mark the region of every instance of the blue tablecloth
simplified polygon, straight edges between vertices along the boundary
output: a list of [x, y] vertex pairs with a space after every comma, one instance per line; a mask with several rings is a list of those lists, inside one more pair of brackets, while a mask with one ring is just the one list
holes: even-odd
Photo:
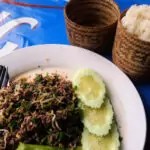
[[[15, 49], [33, 45], [52, 43], [61, 44], [69, 44], [67, 39], [65, 25], [64, 21], [63, 8], [66, 4], [65, 0], [17, 0], [12, 5], [7, 3], [15, 0], [3, 0], [4, 2], [0, 2], [0, 55], [5, 55], [5, 53], [9, 53]], [[148, 127], [150, 127], [150, 83], [144, 84], [136, 84], [134, 83], [140, 94], [142, 98], [146, 111], [147, 115]], [[122, 11], [134, 4], [146, 4], [150, 3], [150, 0], [115, 0], [120, 7], [121, 11]], [[148, 128], [148, 134], [146, 146], [146, 150], [150, 150], [150, 146], [148, 146], [148, 141], [150, 138], [150, 131]], [[24, 2], [31, 5], [26, 6], [22, 6]], [[37, 3], [39, 5], [33, 5]], [[48, 6], [50, 8], [45, 8]]]

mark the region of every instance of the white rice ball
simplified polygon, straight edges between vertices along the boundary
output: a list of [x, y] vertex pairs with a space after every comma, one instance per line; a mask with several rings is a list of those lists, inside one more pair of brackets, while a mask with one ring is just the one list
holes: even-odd
[[132, 34], [137, 35], [139, 39], [146, 41], [149, 41], [150, 43], [150, 5], [134, 5], [130, 7], [126, 14], [122, 19], [121, 21], [123, 26], [127, 29], [128, 32]]

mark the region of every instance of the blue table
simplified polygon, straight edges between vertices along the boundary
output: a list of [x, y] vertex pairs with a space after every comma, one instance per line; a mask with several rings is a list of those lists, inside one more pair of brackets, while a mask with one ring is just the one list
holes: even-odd
[[[65, 26], [63, 12], [63, 6], [67, 3], [63, 0], [45, 0], [47, 1], [39, 0], [17, 0], [15, 1], [19, 3], [11, 4], [6, 4], [5, 2], [1, 2], [0, 5], [0, 15], [4, 14], [3, 15], [4, 18], [1, 20], [0, 18], [0, 47], [2, 51], [6, 50], [7, 46], [11, 45], [14, 49], [33, 45], [42, 44], [52, 43], [61, 44], [69, 44], [68, 40], [67, 39]], [[138, 84], [134, 83], [141, 96], [147, 114], [148, 130], [148, 134], [146, 146], [146, 150], [150, 150], [150, 141], [148, 144], [148, 140], [150, 139], [150, 128], [149, 130], [150, 124], [150, 83], [142, 84]], [[121, 11], [122, 11], [130, 7], [131, 5], [136, 4], [140, 4], [144, 3], [146, 4], [150, 3], [150, 0], [115, 0], [118, 4], [120, 7]], [[18, 22], [17, 27], [14, 26], [14, 24], [10, 24], [10, 29], [6, 32], [3, 33], [3, 29], [5, 30], [4, 26], [8, 24], [13, 20]], [[24, 1], [24, 3], [33, 4], [38, 4], [43, 6], [41, 8], [32, 4], [30, 7], [23, 7], [21, 6]], [[25, 17], [30, 18], [30, 21], [25, 21]], [[29, 25], [33, 25], [32, 29]], [[49, 6], [49, 8], [44, 7]], [[18, 21], [19, 17], [21, 19]], [[50, 7], [51, 6], [56, 6], [54, 7]], [[25, 23], [22, 25], [20, 24]], [[10, 0], [13, 1], [15, 0]]]

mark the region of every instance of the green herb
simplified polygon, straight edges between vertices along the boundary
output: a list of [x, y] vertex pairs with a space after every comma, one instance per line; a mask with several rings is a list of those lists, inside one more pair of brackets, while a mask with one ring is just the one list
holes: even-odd
[[39, 74], [39, 76], [38, 74], [35, 78], [35, 82], [37, 82], [38, 83], [42, 81], [43, 77], [43, 76]]
[[51, 102], [47, 102], [49, 103], [44, 103], [43, 106], [44, 109], [49, 108], [50, 108], [51, 104]]
[[33, 119], [32, 117], [32, 123], [37, 124], [38, 124], [38, 120], [35, 116]]
[[26, 111], [30, 110], [31, 106], [31, 102], [27, 101], [24, 101], [24, 103], [23, 101], [21, 105], [25, 110]]
[[2, 127], [4, 126], [0, 124], [0, 129], [4, 128]]
[[75, 92], [78, 88], [77, 86], [74, 86], [74, 87]]
[[39, 90], [38, 89], [34, 89], [33, 92], [39, 92]]
[[24, 83], [23, 86], [24, 89], [30, 88], [32, 86], [28, 83]]
[[9, 126], [11, 132], [13, 132], [13, 130], [18, 128], [18, 125], [16, 121], [14, 120], [13, 120], [9, 123], [8, 127]]
[[65, 138], [65, 133], [64, 132], [60, 132], [58, 136], [58, 140], [61, 141]]
[[73, 110], [75, 108], [75, 104], [73, 102], [72, 104], [67, 106], [67, 108]]
[[14, 107], [17, 108], [21, 106], [21, 103], [17, 102], [15, 104], [14, 102]]

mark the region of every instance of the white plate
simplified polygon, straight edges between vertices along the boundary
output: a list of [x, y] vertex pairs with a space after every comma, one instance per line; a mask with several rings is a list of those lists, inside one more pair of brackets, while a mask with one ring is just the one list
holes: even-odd
[[46, 67], [63, 68], [71, 70], [75, 70], [79, 68], [89, 68], [93, 69], [99, 73], [104, 79], [109, 90], [112, 102], [120, 128], [121, 135], [123, 139], [122, 144], [122, 150], [143, 150], [145, 142], [146, 134], [146, 119], [144, 110], [142, 102], [140, 97], [137, 91], [130, 80], [129, 80], [125, 74], [120, 71], [117, 67], [103, 57], [84, 49], [71, 46], [57, 45], [43, 45], [39, 46], [35, 46], [22, 49], [14, 52], [0, 59], [0, 64], [5, 65], [9, 67], [9, 72], [12, 77], [23, 72], [37, 68], [40, 64], [41, 68]]

